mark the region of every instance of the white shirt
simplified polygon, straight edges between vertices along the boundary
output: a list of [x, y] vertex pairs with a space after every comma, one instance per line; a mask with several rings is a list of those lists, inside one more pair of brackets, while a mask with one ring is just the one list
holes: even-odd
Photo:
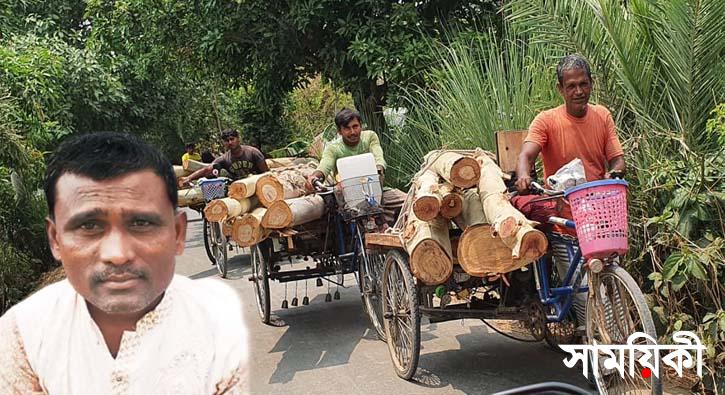
[[234, 290], [215, 280], [191, 280], [176, 274], [158, 306], [139, 320], [134, 331], [124, 332], [117, 358], [112, 357], [98, 327], [90, 316], [85, 301], [66, 280], [48, 286], [12, 308], [0, 320], [0, 393], [91, 394], [235, 394], [248, 392], [247, 367], [248, 346], [246, 328], [243, 323], [241, 305]]

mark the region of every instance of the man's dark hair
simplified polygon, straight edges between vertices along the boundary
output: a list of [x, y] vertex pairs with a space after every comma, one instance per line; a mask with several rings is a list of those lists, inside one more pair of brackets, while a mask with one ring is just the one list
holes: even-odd
[[568, 55], [562, 58], [557, 66], [556, 71], [557, 77], [559, 84], [563, 84], [563, 75], [564, 71], [569, 70], [576, 69], [583, 70], [586, 74], [590, 81], [592, 81], [592, 77], [589, 63], [587, 61], [583, 56], [576, 54], [571, 54], [573, 55]]
[[360, 122], [362, 122], [360, 113], [354, 110], [346, 108], [344, 108], [336, 114], [335, 118], [335, 122], [337, 129], [341, 129], [343, 127], [347, 126], [348, 123], [355, 119], [356, 119]]
[[206, 150], [201, 153], [201, 161], [204, 163], [212, 163], [214, 160], [215, 159], [213, 154], [210, 151]]
[[194, 149], [195, 147], [195, 143], [189, 143], [185, 144], [185, 149]]
[[229, 128], [230, 129], [224, 129], [220, 134], [220, 138], [222, 139], [230, 137], [239, 137], [239, 133], [237, 130]]
[[176, 179], [171, 163], [158, 150], [134, 135], [112, 132], [100, 132], [71, 137], [62, 142], [52, 155], [48, 163], [45, 178], [45, 191], [50, 218], [54, 218], [54, 208], [56, 197], [56, 184], [62, 175], [68, 173], [91, 178], [96, 181], [111, 179], [142, 170], [151, 170], [165, 182], [167, 196], [175, 209], [178, 204], [178, 199]]

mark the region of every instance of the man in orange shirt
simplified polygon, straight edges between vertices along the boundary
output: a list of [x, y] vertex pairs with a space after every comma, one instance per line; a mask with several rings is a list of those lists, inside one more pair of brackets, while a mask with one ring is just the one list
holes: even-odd
[[528, 192], [531, 181], [530, 173], [537, 157], [541, 152], [544, 168], [544, 180], [552, 175], [564, 165], [576, 158], [581, 159], [584, 166], [587, 182], [610, 177], [611, 172], [624, 172], [625, 168], [624, 153], [615, 131], [615, 127], [611, 114], [604, 106], [588, 104], [593, 84], [589, 65], [585, 59], [578, 55], [570, 55], [563, 58], [557, 66], [558, 90], [565, 101], [564, 105], [541, 112], [531, 124], [518, 160], [516, 188], [522, 195]]
[[[542, 154], [545, 179], [554, 174], [563, 166], [577, 157], [582, 161], [587, 182], [608, 178], [612, 172], [624, 173], [625, 167], [624, 154], [616, 133], [614, 122], [610, 113], [604, 106], [588, 104], [593, 84], [589, 63], [580, 55], [570, 55], [563, 58], [557, 66], [558, 89], [566, 104], [539, 113], [530, 126], [519, 156], [516, 172], [517, 178], [516, 187], [520, 194], [527, 194], [532, 180], [530, 174], [538, 154]], [[519, 196], [512, 199], [512, 204], [530, 218], [541, 221], [550, 215], [571, 218], [571, 211], [567, 205], [558, 213], [552, 201], [532, 203], [532, 197]], [[573, 308], [580, 328], [585, 325], [586, 293], [574, 294]], [[558, 276], [563, 280], [569, 267], [568, 260], [554, 256]], [[562, 233], [575, 234], [573, 230], [557, 226], [555, 230]], [[586, 276], [582, 281], [586, 285]]]

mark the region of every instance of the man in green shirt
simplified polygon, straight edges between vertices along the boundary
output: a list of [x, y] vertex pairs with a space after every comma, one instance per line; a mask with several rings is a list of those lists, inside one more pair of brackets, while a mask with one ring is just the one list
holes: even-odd
[[320, 180], [337, 173], [336, 163], [338, 159], [371, 152], [374, 156], [378, 172], [380, 175], [382, 185], [386, 164], [378, 136], [374, 131], [368, 130], [362, 130], [361, 123], [361, 115], [356, 111], [345, 108], [339, 112], [335, 117], [335, 122], [340, 138], [328, 144], [324, 150], [319, 164], [316, 171], [307, 179], [312, 186], [315, 180]]

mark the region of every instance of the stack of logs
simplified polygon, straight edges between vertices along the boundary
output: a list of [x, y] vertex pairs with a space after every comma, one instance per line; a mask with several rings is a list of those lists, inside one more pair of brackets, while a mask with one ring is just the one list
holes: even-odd
[[[181, 177], [185, 177], [200, 169], [210, 165], [208, 164], [193, 160], [185, 160], [181, 166], [174, 164], [173, 169], [177, 180], [178, 194], [178, 205], [181, 207], [186, 207], [198, 205], [204, 203], [204, 199], [201, 190], [198, 186], [193, 188], [184, 189], [179, 180]], [[316, 160], [312, 158], [302, 158], [285, 157], [281, 158], [276, 158], [266, 159], [266, 163], [270, 169], [279, 169], [292, 166], [312, 163], [316, 163]], [[219, 176], [228, 177], [229, 175], [223, 168]]]
[[[536, 223], [528, 220], [510, 204], [503, 180], [503, 173], [486, 151], [433, 151], [426, 156], [422, 169], [413, 181], [414, 193], [410, 194], [407, 215], [402, 218], [404, 226], [402, 236], [404, 246], [410, 257], [409, 261], [413, 275], [428, 286], [444, 283], [453, 273], [453, 263], [458, 263], [467, 274], [479, 277], [509, 272], [524, 266], [544, 254], [547, 248], [547, 240], [542, 232], [533, 228]], [[459, 238], [450, 238], [451, 221], [464, 232]]]
[[[281, 230], [310, 222], [322, 218], [325, 212], [325, 204], [323, 198], [317, 195], [307, 195], [311, 192], [306, 187], [306, 178], [315, 171], [317, 164], [316, 160], [297, 161], [297, 162], [284, 167], [273, 168], [267, 173], [252, 176], [232, 182], [229, 186], [227, 197], [209, 202], [204, 209], [204, 217], [211, 222], [222, 222], [225, 235], [229, 236], [241, 247], [252, 246], [267, 238], [272, 230]], [[179, 197], [188, 190], [179, 190]]]

